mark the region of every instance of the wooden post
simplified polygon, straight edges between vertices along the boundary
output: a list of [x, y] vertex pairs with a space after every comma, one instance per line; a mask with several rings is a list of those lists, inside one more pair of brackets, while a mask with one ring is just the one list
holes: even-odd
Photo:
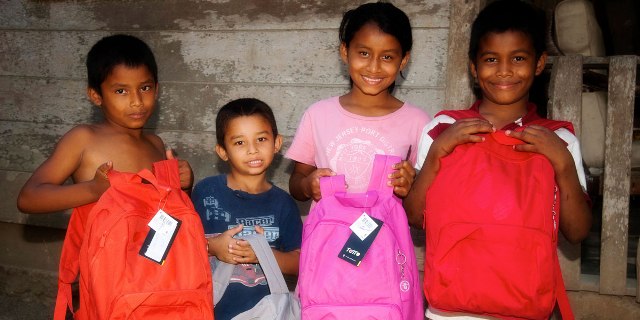
[[634, 101], [634, 93], [636, 78], [637, 56], [615, 56], [610, 58], [609, 70], [608, 99], [605, 141], [605, 162], [603, 196], [603, 208], [601, 245], [600, 280], [600, 293], [605, 294], [624, 295], [626, 291], [629, 206], [631, 144], [632, 140]]
[[[582, 85], [582, 67], [583, 60], [581, 55], [573, 55], [571, 56], [564, 56], [554, 57], [549, 89], [548, 117], [552, 119], [559, 120], [569, 121], [573, 123], [578, 139], [581, 131]], [[581, 290], [580, 280], [581, 268], [581, 250], [580, 245], [574, 245], [565, 240], [564, 237], [560, 237], [558, 253], [565, 285], [568, 290]]]
[[447, 67], [445, 89], [445, 102], [444, 109], [467, 109], [475, 99], [471, 87], [471, 78], [468, 69], [469, 64], [468, 53], [468, 46], [470, 34], [470, 27], [479, 11], [485, 4], [486, 0], [451, 0], [450, 5], [450, 18], [447, 59]]

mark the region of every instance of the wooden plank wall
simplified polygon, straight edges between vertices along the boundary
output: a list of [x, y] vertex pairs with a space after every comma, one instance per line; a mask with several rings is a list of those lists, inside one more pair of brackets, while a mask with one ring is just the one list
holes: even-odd
[[[53, 1], [11, 0], [0, 3], [0, 131], [3, 135], [0, 150], [0, 192], [10, 198], [0, 204], [0, 222], [25, 224], [64, 228], [67, 222], [65, 214], [25, 215], [17, 211], [15, 201], [19, 189], [33, 171], [49, 154], [59, 137], [76, 124], [96, 121], [100, 112], [86, 99], [86, 73], [84, 63], [87, 51], [101, 37], [116, 33], [128, 33], [140, 37], [150, 45], [156, 56], [159, 68], [160, 92], [157, 110], [146, 127], [154, 131], [183, 158], [190, 161], [196, 180], [226, 171], [226, 166], [215, 154], [215, 116], [219, 108], [230, 100], [242, 97], [257, 97], [272, 106], [285, 142], [283, 154], [293, 137], [302, 113], [312, 102], [347, 92], [350, 80], [338, 52], [338, 28], [344, 12], [368, 1], [259, 0], [247, 1], [150, 0], [128, 1], [63, 0]], [[422, 107], [431, 115], [443, 106], [449, 12], [449, 0], [399, 0], [392, 2], [406, 12], [412, 22], [414, 43], [410, 62], [404, 73], [405, 79], [399, 79], [395, 93], [401, 99]], [[269, 178], [287, 191], [290, 162], [278, 154]]]
[[[576, 55], [574, 56], [565, 56], [557, 57], [553, 63], [551, 79], [549, 86], [549, 101], [548, 108], [549, 118], [555, 119], [559, 119], [572, 122], [576, 131], [576, 136], [580, 137], [581, 123], [580, 112], [582, 101], [581, 95], [582, 89], [582, 56]], [[579, 290], [581, 286], [580, 283], [580, 267], [581, 261], [580, 257], [581, 253], [580, 245], [573, 245], [567, 242], [564, 238], [560, 236], [558, 252], [566, 288], [569, 290]]]
[[627, 290], [627, 263], [630, 175], [630, 166], [636, 74], [638, 60], [637, 56], [617, 56], [609, 58], [609, 87], [605, 141], [605, 163], [603, 197], [603, 205], [600, 276], [600, 293], [607, 294], [624, 295]]
[[[605, 168], [604, 172], [600, 270], [599, 280], [594, 283], [581, 278], [580, 259], [580, 247], [561, 242], [559, 250], [565, 283], [568, 290], [589, 290], [612, 295], [623, 295], [636, 294], [636, 299], [640, 302], [640, 292], [630, 288], [627, 278], [627, 263], [629, 216], [630, 178], [631, 166], [630, 166], [637, 66], [640, 59], [636, 56], [615, 56], [607, 58], [584, 58], [580, 56], [563, 56], [551, 58], [552, 69], [549, 96], [549, 114], [550, 118], [572, 121], [576, 127], [576, 134], [580, 135], [581, 115], [582, 72], [575, 71], [592, 68], [608, 70], [608, 99], [605, 134]], [[636, 288], [640, 288], [640, 284], [635, 284]], [[635, 259], [640, 261], [640, 255]]]

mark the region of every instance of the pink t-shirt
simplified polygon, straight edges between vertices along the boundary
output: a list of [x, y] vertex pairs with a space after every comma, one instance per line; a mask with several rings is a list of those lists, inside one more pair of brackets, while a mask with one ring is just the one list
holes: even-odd
[[396, 155], [415, 163], [417, 149], [422, 129], [431, 118], [422, 109], [407, 103], [394, 112], [384, 116], [376, 117], [360, 116], [347, 111], [339, 104], [339, 97], [332, 97], [313, 104], [307, 109], [302, 118], [293, 141], [285, 156], [290, 159], [320, 168], [329, 168], [339, 174], [345, 174], [349, 192], [359, 192], [366, 191], [370, 177], [375, 154]]

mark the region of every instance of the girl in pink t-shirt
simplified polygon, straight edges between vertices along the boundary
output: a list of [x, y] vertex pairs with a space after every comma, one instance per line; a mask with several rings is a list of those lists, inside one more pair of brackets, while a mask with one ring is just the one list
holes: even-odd
[[422, 109], [401, 101], [392, 95], [396, 78], [409, 61], [412, 44], [411, 24], [405, 13], [390, 3], [368, 3], [345, 13], [339, 31], [341, 57], [348, 68], [351, 81], [351, 90], [343, 96], [329, 98], [315, 103], [304, 114], [292, 144], [285, 155], [295, 162], [289, 185], [291, 196], [302, 201], [312, 199], [316, 201], [321, 198], [319, 183], [319, 177], [340, 174], [345, 174], [349, 192], [365, 192], [370, 177], [374, 154], [399, 155], [405, 160], [394, 165], [395, 172], [388, 177], [396, 195], [403, 198], [407, 195], [415, 176], [413, 165], [421, 131], [430, 118]]

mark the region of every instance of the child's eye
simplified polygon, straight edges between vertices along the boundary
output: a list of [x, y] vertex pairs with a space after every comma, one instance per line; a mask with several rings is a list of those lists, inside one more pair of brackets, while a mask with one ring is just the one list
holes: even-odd
[[244, 145], [244, 141], [236, 141], [232, 144], [239, 146]]
[[382, 56], [382, 60], [388, 61], [393, 59], [394, 58], [390, 55], [384, 55], [386, 56]]
[[362, 51], [358, 53], [360, 54], [359, 55], [363, 57], [368, 57], [369, 55], [369, 53], [367, 52]]
[[264, 142], [268, 140], [268, 138], [264, 137], [259, 137], [257, 140], [257, 141], [262, 142]]
[[525, 57], [519, 56], [517, 56], [512, 59], [516, 62], [522, 62], [526, 60]]
[[495, 58], [486, 58], [484, 61], [488, 63], [493, 63], [497, 62], [497, 59]]
[[126, 93], [125, 89], [116, 89], [115, 92], [117, 94], [122, 94]]
[[141, 87], [141, 91], [144, 92], [150, 91], [154, 88], [153, 87], [152, 85], [145, 85]]

